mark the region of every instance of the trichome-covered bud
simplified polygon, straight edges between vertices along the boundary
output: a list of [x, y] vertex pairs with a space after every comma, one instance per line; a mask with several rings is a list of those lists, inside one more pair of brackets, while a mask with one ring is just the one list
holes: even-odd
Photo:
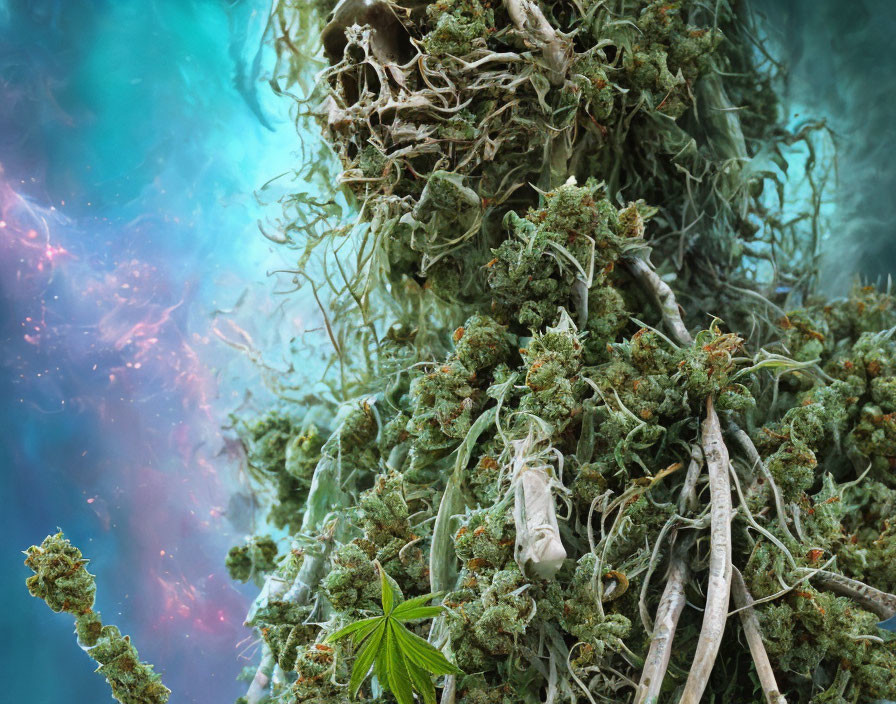
[[595, 587], [598, 577], [595, 572], [597, 559], [596, 554], [588, 553], [579, 560], [572, 580], [564, 591], [563, 613], [561, 621], [566, 629], [577, 638], [593, 648], [597, 658], [602, 658], [608, 652], [616, 652], [621, 648], [623, 639], [627, 637], [631, 629], [631, 621], [622, 614], [595, 609], [595, 601], [599, 598]]
[[277, 543], [268, 535], [251, 537], [244, 545], [231, 547], [225, 562], [228, 571], [232, 579], [245, 583], [252, 579], [258, 580], [265, 574], [272, 571], [276, 565], [278, 553]]
[[489, 509], [478, 510], [471, 513], [457, 531], [454, 538], [456, 552], [466, 569], [473, 573], [480, 574], [501, 569], [514, 559], [515, 530], [512, 514], [507, 506], [499, 504]]
[[438, 56], [451, 56], [462, 57], [471, 52], [476, 45], [484, 46], [486, 39], [494, 29], [494, 12], [487, 1], [484, 5], [477, 0], [440, 0], [427, 6], [427, 14], [431, 28], [422, 41], [428, 53]]
[[105, 676], [112, 690], [113, 697], [123, 704], [163, 704], [168, 701], [170, 691], [162, 683], [160, 678], [151, 665], [140, 661], [138, 652], [131, 642], [129, 636], [122, 636], [116, 626], [104, 626], [97, 644], [88, 652], [100, 665], [96, 670]]
[[497, 309], [533, 331], [555, 322], [558, 307], [572, 307], [573, 287], [577, 280], [582, 281], [588, 289], [603, 284], [622, 253], [642, 245], [638, 228], [620, 227], [619, 213], [593, 182], [580, 187], [571, 182], [545, 195], [543, 207], [531, 210], [524, 219], [510, 210], [503, 223], [511, 236], [495, 249], [488, 276]]
[[535, 335], [527, 348], [523, 350], [526, 369], [525, 384], [528, 390], [521, 398], [520, 409], [550, 424], [555, 434], [562, 432], [580, 409], [578, 401], [586, 385], [579, 375], [583, 347], [575, 326], [567, 315], [562, 315], [557, 325]]
[[480, 372], [494, 367], [501, 362], [506, 361], [510, 351], [510, 340], [505, 327], [489, 316], [478, 314], [471, 317], [460, 327], [455, 330], [453, 337], [455, 347], [454, 356], [467, 368]]
[[54, 612], [65, 611], [76, 616], [76, 631], [79, 643], [99, 665], [97, 671], [105, 676], [111, 688], [113, 697], [123, 704], [165, 704], [168, 700], [170, 692], [163, 684], [151, 665], [140, 661], [138, 653], [128, 636], [122, 636], [117, 627], [102, 624], [99, 613], [92, 611], [95, 593], [94, 576], [87, 572], [81, 551], [70, 543], [61, 532], [45, 538], [41, 545], [28, 548], [25, 564], [36, 573], [26, 581], [32, 595], [43, 599]]
[[380, 582], [376, 568], [371, 558], [356, 543], [349, 543], [339, 548], [334, 558], [333, 567], [321, 582], [322, 589], [333, 606], [338, 611], [352, 614], [377, 608], [380, 598]]
[[717, 324], [713, 323], [710, 329], [697, 333], [693, 346], [684, 348], [676, 355], [677, 375], [693, 399], [702, 399], [729, 389], [732, 383], [731, 378], [737, 367], [735, 357], [742, 351], [744, 339], [733, 333], [723, 333]]
[[309, 606], [282, 601], [273, 601], [258, 609], [249, 624], [258, 628], [262, 638], [270, 649], [278, 665], [286, 672], [294, 668], [299, 647], [315, 639], [321, 629], [318, 625], [308, 622], [311, 615]]
[[31, 546], [26, 552], [27, 558], [25, 563], [35, 574], [27, 579], [26, 584], [32, 596], [43, 599], [54, 612], [63, 611], [77, 615], [89, 612], [93, 607], [96, 589], [94, 576], [87, 571], [86, 567], [88, 560], [84, 559], [80, 550], [74, 546], [60, 532], [46, 538], [40, 546]]
[[100, 613], [92, 610], [76, 617], [75, 628], [79, 644], [83, 647], [90, 648], [95, 645], [102, 634], [103, 626]]
[[646, 93], [656, 109], [674, 118], [680, 117], [691, 104], [690, 86], [701, 71], [704, 57], [714, 51], [722, 39], [722, 33], [717, 29], [706, 29], [686, 24], [683, 18], [685, 3], [656, 0], [643, 10], [637, 24], [640, 31], [639, 42], [624, 54], [624, 66], [633, 85]]

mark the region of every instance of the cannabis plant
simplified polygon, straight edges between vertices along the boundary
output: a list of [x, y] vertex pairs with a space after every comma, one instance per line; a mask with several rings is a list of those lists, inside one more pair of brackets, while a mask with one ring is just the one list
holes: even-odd
[[301, 134], [319, 129], [328, 148], [301, 165], [275, 240], [294, 252], [296, 287], [316, 300], [331, 349], [320, 393], [304, 395], [288, 378], [270, 380], [283, 403], [236, 424], [271, 525], [290, 534], [282, 558], [260, 537], [230, 553], [235, 576], [263, 584], [247, 619], [262, 643], [243, 702], [410, 702], [414, 696], [447, 704], [521, 704], [573, 702], [863, 702], [896, 697], [896, 641], [887, 629], [896, 610], [896, 527], [896, 301], [889, 290], [859, 285], [847, 298], [824, 300], [817, 283], [828, 136], [821, 121], [785, 127], [775, 93], [780, 76], [746, 1], [504, 0], [281, 2], [274, 7], [268, 34], [279, 55], [271, 83], [294, 100]]

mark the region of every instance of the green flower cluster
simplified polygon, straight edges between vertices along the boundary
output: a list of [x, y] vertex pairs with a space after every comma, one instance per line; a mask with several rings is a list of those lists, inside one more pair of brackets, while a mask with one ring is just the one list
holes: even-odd
[[170, 694], [151, 665], [140, 661], [138, 652], [127, 636], [122, 636], [117, 627], [102, 624], [100, 614], [93, 609], [96, 588], [94, 578], [86, 569], [87, 561], [61, 532], [47, 537], [40, 546], [31, 546], [26, 552], [27, 557], [25, 563], [35, 574], [27, 579], [27, 587], [33, 596], [43, 599], [53, 611], [72, 613], [76, 618], [75, 625], [79, 643], [99, 665], [96, 671], [102, 674], [109, 684], [114, 698], [123, 704], [166, 704]]

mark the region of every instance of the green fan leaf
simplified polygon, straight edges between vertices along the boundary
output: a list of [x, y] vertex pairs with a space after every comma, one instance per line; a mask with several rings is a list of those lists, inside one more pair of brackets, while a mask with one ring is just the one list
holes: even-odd
[[386, 616], [379, 616], [369, 620], [369, 622], [363, 628], [356, 631], [352, 634], [352, 641], [356, 646], [363, 642], [366, 638], [372, 634], [380, 624], [386, 620]]
[[385, 614], [389, 615], [392, 611], [394, 603], [394, 591], [390, 581], [384, 569], [377, 563], [376, 563], [379, 569], [381, 578], [382, 606]]
[[390, 623], [387, 630], [385, 641], [385, 669], [389, 688], [399, 704], [413, 704], [413, 694], [412, 683], [405, 662], [405, 658], [395, 633], [401, 626], [395, 623]]
[[388, 675], [386, 667], [386, 659], [384, 654], [385, 634], [384, 637], [380, 644], [380, 647], [375, 661], [373, 670], [376, 677], [379, 682], [384, 688], [389, 689]]
[[435, 687], [432, 680], [432, 676], [425, 670], [421, 667], [417, 665], [410, 659], [406, 657], [405, 662], [414, 690], [418, 692], [422, 697], [425, 704], [435, 704]]
[[444, 595], [444, 592], [438, 592], [408, 599], [396, 606], [393, 612], [393, 616], [396, 617], [403, 616], [406, 611], [424, 606], [429, 602], [435, 599], [440, 598]]
[[356, 635], [355, 642], [360, 641], [376, 628], [376, 624], [384, 618], [379, 616], [361, 620], [348, 625], [331, 634], [326, 638], [326, 642], [335, 642], [347, 636], [366, 630], [366, 634], [361, 636]]
[[427, 641], [398, 624], [394, 624], [395, 633], [401, 649], [405, 656], [415, 664], [433, 674], [464, 674], [454, 665], [437, 649]]
[[408, 609], [399, 614], [397, 609], [393, 611], [392, 618], [399, 622], [403, 622], [425, 618], [433, 618], [440, 615], [444, 611], [444, 607], [440, 606], [423, 606], [412, 609]]
[[380, 646], [388, 626], [386, 618], [381, 618], [379, 623], [359, 651], [355, 660], [352, 671], [350, 681], [350, 690], [351, 696], [355, 696], [362, 683], [366, 677], [379, 651]]
[[428, 602], [441, 597], [441, 592], [412, 598], [396, 604], [396, 590], [384, 569], [377, 563], [381, 579], [384, 614], [353, 623], [331, 634], [326, 640], [331, 642], [350, 636], [355, 644], [364, 643], [358, 651], [353, 665], [349, 686], [351, 696], [355, 696], [372, 668], [379, 683], [393, 694], [399, 704], [413, 704], [415, 691], [423, 700], [424, 704], [435, 704], [436, 698], [433, 675], [450, 674], [463, 674], [440, 651], [424, 639], [407, 629], [401, 622], [438, 616], [445, 610], [443, 606], [427, 606]]

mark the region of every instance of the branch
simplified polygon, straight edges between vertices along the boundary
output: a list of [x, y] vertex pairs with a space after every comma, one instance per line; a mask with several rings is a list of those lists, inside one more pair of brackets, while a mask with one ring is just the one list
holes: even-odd
[[[256, 610], [264, 603], [281, 600], [302, 605], [306, 604], [317, 585], [324, 576], [335, 541], [335, 536], [338, 520], [327, 524], [331, 511], [345, 503], [348, 497], [339, 487], [339, 479], [341, 475], [339, 455], [342, 430], [346, 423], [344, 419], [323, 446], [321, 457], [316, 466], [305, 505], [301, 533], [312, 534], [320, 529], [322, 546], [318, 554], [306, 554], [298, 573], [291, 583], [275, 575], [269, 575], [246, 620], [251, 621]], [[247, 704], [259, 704], [265, 696], [269, 686], [274, 663], [273, 656], [266, 644], [261, 661], [246, 696]], [[374, 397], [367, 402], [373, 403], [378, 399]]]
[[454, 704], [456, 693], [456, 675], [452, 674], [446, 676], [444, 681], [441, 698], [440, 699], [440, 704]]
[[671, 655], [671, 648], [680, 615], [685, 604], [685, 585], [689, 578], [690, 570], [685, 559], [686, 547], [680, 546], [674, 550], [670, 564], [665, 588], [656, 611], [655, 626], [637, 690], [634, 704], [655, 704], [659, 699], [659, 695]]
[[896, 613], [896, 595], [884, 592], [861, 582], [841, 575], [824, 570], [818, 570], [813, 576], [822, 587], [838, 594], [851, 598], [867, 610], [873, 613], [883, 620], [891, 619]]
[[675, 342], [682, 346], [687, 346], [693, 344], [693, 338], [683, 322], [679, 305], [672, 290], [643, 259], [633, 257], [623, 259], [630, 272], [638, 282], [651, 296], [655, 305], [660, 309], [664, 321]]
[[765, 648], [762, 639], [756, 614], [753, 608], [753, 600], [738, 569], [733, 567], [732, 594], [736, 605], [740, 612], [740, 617], [750, 650], [767, 704], [786, 704], [786, 699], [780, 694], [772, 668]]
[[[656, 612], [654, 628], [635, 698], [635, 704], [655, 704], [658, 700], [671, 655], [671, 648], [679, 619], [686, 601], [685, 586], [691, 575], [686, 556], [693, 541], [692, 537], [673, 546], [665, 587]], [[703, 464], [702, 450], [696, 445], [691, 447], [691, 461], [679, 497], [679, 510], [682, 514], [687, 510], [696, 510], [696, 486]]]
[[258, 704], [267, 696], [267, 692], [271, 679], [271, 675], [275, 662], [273, 654], [266, 642], [263, 646], [263, 653], [261, 662], [254, 676], [246, 695], [247, 704]]
[[727, 449], [723, 440], [719, 420], [714, 408], [713, 400], [710, 396], [706, 402], [707, 416], [703, 423], [702, 442], [710, 485], [711, 537], [709, 571], [704, 617], [693, 663], [679, 704], [698, 704], [704, 691], [720, 646], [727, 616], [732, 576], [731, 546], [731, 526], [732, 510], [730, 482], [728, 472], [730, 461]]
[[695, 444], [691, 446], [691, 457], [686, 475], [679, 497], [678, 509], [680, 514], [684, 515], [687, 510], [693, 512], [697, 510], [697, 496], [696, 487], [703, 465], [703, 460], [702, 449]]
[[[318, 554], [306, 554], [298, 573], [291, 584], [281, 579], [275, 586], [267, 586], [271, 583], [273, 575], [266, 581], [262, 594], [269, 601], [281, 600], [292, 603], [303, 605], [307, 603], [314, 589], [323, 577], [329, 564], [329, 557], [335, 542], [335, 522], [326, 531], [322, 539], [323, 545]], [[275, 662], [274, 655], [265, 643], [261, 662], [247, 692], [247, 704], [259, 704], [266, 695]], [[260, 596], [255, 605], [262, 601]], [[257, 607], [253, 604], [253, 610]]]

